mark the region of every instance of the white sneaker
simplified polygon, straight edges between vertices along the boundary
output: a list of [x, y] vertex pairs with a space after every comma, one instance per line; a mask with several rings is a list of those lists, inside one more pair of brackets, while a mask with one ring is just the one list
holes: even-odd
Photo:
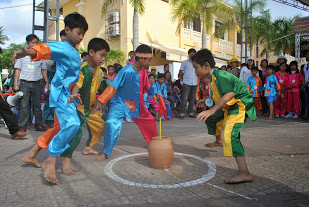
[[284, 118], [286, 116], [283, 115], [281, 115], [279, 116]]
[[276, 118], [279, 118], [279, 115], [275, 115]]
[[295, 119], [299, 118], [298, 114], [296, 114], [292, 117]]
[[287, 118], [292, 118], [292, 112], [290, 112], [284, 117]]
[[133, 120], [127, 117], [126, 118], [126, 122], [131, 123], [133, 122]]

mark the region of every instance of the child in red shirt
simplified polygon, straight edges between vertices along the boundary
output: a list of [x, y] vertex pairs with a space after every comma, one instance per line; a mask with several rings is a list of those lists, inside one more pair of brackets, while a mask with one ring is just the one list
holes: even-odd
[[290, 75], [286, 72], [285, 72], [288, 67], [288, 65], [284, 62], [280, 64], [279, 71], [275, 73], [276, 78], [277, 77], [281, 90], [279, 96], [277, 96], [277, 99], [275, 103], [275, 107], [274, 111], [275, 117], [279, 117], [279, 115], [282, 117], [284, 117], [286, 112], [287, 106], [287, 88], [289, 76]]
[[[302, 75], [298, 70], [298, 65], [297, 61], [293, 61], [290, 63], [291, 73], [290, 71], [287, 87], [288, 101], [287, 108], [287, 112], [288, 112], [287, 116], [284, 117], [286, 118], [298, 118], [298, 116], [300, 113], [300, 89], [302, 85], [303, 80], [303, 76]], [[293, 114], [293, 105], [294, 107], [294, 117]]]

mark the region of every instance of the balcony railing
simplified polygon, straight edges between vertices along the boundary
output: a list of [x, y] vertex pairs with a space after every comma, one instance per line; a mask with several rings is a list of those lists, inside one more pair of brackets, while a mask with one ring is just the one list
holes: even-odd
[[[201, 43], [202, 41], [202, 34], [198, 32], [196, 32], [192, 30], [185, 29], [183, 34], [184, 34], [185, 39], [190, 40]], [[209, 46], [210, 42], [210, 37], [211, 36], [207, 35], [207, 43]]]

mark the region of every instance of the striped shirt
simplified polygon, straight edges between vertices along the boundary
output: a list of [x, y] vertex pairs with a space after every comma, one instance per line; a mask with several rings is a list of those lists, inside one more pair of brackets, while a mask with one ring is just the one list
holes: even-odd
[[19, 79], [29, 81], [38, 81], [42, 79], [43, 78], [41, 70], [47, 70], [46, 63], [44, 60], [36, 61], [32, 61], [30, 57], [31, 56], [26, 56], [23, 58], [17, 59], [17, 61], [14, 66], [14, 68], [20, 69], [21, 71]]

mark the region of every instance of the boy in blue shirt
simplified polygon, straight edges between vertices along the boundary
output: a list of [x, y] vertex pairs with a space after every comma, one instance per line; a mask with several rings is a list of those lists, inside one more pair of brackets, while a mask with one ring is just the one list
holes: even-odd
[[265, 120], [273, 120], [274, 116], [274, 102], [276, 101], [277, 97], [280, 93], [281, 88], [277, 78], [274, 74], [275, 70], [275, 67], [271, 65], [268, 65], [266, 69], [266, 74], [267, 76], [265, 81], [264, 88], [265, 94], [263, 95], [267, 98], [267, 102], [269, 106], [270, 112], [270, 116]]
[[[167, 89], [165, 81], [165, 75], [163, 74], [159, 74], [158, 77], [158, 81], [155, 83], [158, 90], [158, 94], [160, 94], [161, 95], [163, 100], [164, 100], [167, 111], [167, 119], [172, 119], [172, 117], [170, 103], [167, 99]], [[161, 118], [164, 119], [164, 115], [163, 114]]]
[[80, 125], [80, 121], [76, 109], [78, 102], [73, 100], [77, 97], [70, 96], [70, 83], [77, 83], [80, 71], [80, 56], [76, 46], [78, 44], [82, 41], [85, 34], [88, 29], [88, 25], [84, 17], [77, 13], [73, 13], [66, 16], [64, 20], [66, 37], [65, 41], [61, 41], [54, 43], [39, 44], [29, 49], [22, 48], [22, 50], [14, 54], [14, 60], [29, 55], [34, 62], [43, 59], [56, 61], [57, 70], [51, 84], [51, 90], [49, 100], [50, 107], [55, 108], [55, 113], [60, 125], [60, 132], [56, 127], [47, 131], [40, 137], [35, 145], [23, 159], [24, 162], [31, 164], [37, 167], [41, 167], [41, 164], [37, 161], [36, 157], [39, 151], [43, 148], [48, 148], [49, 152], [49, 157], [43, 164], [44, 172], [44, 176], [46, 180], [52, 183], [57, 183], [58, 181], [56, 177], [55, 166], [57, 156], [63, 153], [70, 146], [69, 143], [78, 131]]

